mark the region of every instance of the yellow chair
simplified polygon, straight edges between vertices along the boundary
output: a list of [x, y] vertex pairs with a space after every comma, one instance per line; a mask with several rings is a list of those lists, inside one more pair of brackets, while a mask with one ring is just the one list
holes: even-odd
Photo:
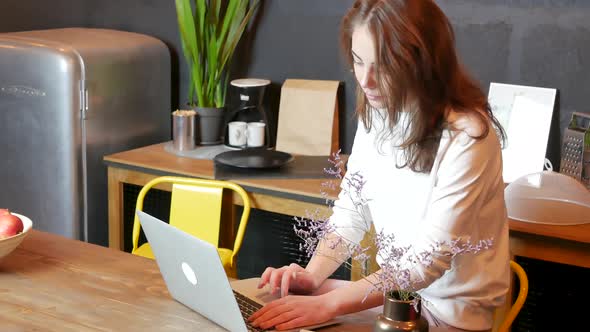
[[522, 308], [527, 297], [528, 291], [528, 278], [525, 271], [519, 264], [512, 260], [510, 262], [510, 268], [515, 274], [519, 280], [519, 288], [517, 297], [514, 303], [510, 307], [508, 312], [504, 318], [498, 330], [500, 332], [508, 332], [514, 320]]
[[[247, 194], [242, 187], [232, 182], [181, 177], [163, 176], [148, 182], [141, 190], [137, 199], [136, 210], [143, 210], [144, 197], [149, 190], [156, 185], [165, 184], [172, 185], [172, 191], [169, 223], [173, 226], [195, 236], [216, 246], [227, 275], [231, 277], [236, 277], [236, 258], [242, 243], [250, 212], [250, 202]], [[233, 249], [219, 248], [219, 239], [221, 224], [223, 189], [229, 189], [241, 197], [243, 208], [237, 232], [233, 244]], [[143, 257], [154, 258], [149, 242], [139, 246], [140, 224], [136, 213], [134, 221], [132, 236], [133, 247], [132, 253]]]

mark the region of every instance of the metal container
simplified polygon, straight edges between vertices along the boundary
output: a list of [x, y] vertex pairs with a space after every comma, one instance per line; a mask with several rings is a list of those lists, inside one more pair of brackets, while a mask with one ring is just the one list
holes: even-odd
[[177, 111], [172, 113], [172, 118], [173, 146], [175, 150], [180, 151], [186, 151], [195, 149], [196, 144], [195, 143], [196, 138], [195, 133], [195, 128], [196, 112], [191, 110], [192, 111]]

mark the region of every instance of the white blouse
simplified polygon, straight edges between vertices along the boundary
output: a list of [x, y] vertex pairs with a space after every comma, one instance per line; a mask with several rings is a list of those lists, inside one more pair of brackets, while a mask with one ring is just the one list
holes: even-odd
[[[403, 151], [396, 147], [400, 141], [401, 133], [396, 131], [384, 140], [377, 140], [384, 127], [384, 115], [373, 116], [373, 128], [368, 133], [363, 124], [359, 122], [347, 168], [347, 173], [342, 183], [343, 189], [335, 202], [330, 222], [334, 224], [338, 233], [346, 239], [358, 243], [372, 223], [377, 231], [395, 235], [396, 245], [411, 245], [414, 252], [431, 251], [431, 246], [441, 242], [459, 239], [476, 243], [481, 240], [492, 239], [493, 243], [491, 249], [481, 251], [477, 254], [465, 254], [457, 256], [437, 256], [432, 265], [414, 264], [412, 268], [412, 283], [422, 296], [423, 303], [434, 316], [448, 324], [463, 329], [480, 330], [491, 329], [494, 308], [503, 304], [509, 285], [509, 248], [507, 215], [504, 200], [504, 183], [502, 177], [502, 160], [499, 139], [492, 128], [484, 139], [476, 140], [463, 131], [444, 130], [432, 171], [428, 174], [412, 172], [409, 168], [398, 169], [395, 162], [403, 160]], [[346, 180], [359, 173], [365, 182], [362, 188], [362, 200], [355, 196], [353, 188], [346, 188]], [[361, 213], [356, 213], [355, 203], [364, 202]], [[406, 123], [407, 118], [403, 115], [399, 123]]]

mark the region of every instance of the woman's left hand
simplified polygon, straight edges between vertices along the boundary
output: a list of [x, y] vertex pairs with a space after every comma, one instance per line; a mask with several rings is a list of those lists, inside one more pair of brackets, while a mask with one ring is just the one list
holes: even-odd
[[290, 295], [269, 303], [252, 315], [249, 320], [253, 326], [264, 329], [268, 329], [274, 327], [278, 330], [284, 330], [323, 323], [336, 317], [336, 313], [334, 303], [331, 303], [326, 295], [312, 296], [302, 296]]

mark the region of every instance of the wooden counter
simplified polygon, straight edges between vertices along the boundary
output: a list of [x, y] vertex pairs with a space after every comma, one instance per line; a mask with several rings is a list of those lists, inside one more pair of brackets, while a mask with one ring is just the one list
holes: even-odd
[[[214, 168], [212, 160], [199, 160], [177, 156], [164, 150], [163, 143], [106, 156], [104, 160], [108, 167], [109, 185], [109, 246], [122, 249], [122, 183], [142, 185], [153, 178], [162, 175], [179, 175], [210, 179], [214, 177]], [[511, 250], [514, 255], [590, 268], [590, 224], [575, 226], [562, 226], [544, 225], [510, 220], [510, 232]], [[330, 213], [321, 194], [322, 183], [327, 179], [238, 179], [233, 181], [243, 186], [250, 193], [254, 208], [288, 215], [307, 216], [309, 212], [319, 209], [323, 213]], [[330, 198], [336, 197], [334, 193]]]

